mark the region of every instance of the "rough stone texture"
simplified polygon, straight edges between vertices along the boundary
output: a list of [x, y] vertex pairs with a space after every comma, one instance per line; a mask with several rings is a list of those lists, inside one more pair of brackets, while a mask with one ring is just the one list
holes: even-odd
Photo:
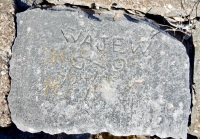
[[[92, 7], [94, 6], [98, 8], [99, 7], [106, 8], [110, 9], [112, 7], [128, 9], [131, 9], [141, 11], [145, 13], [147, 12], [153, 14], [158, 15], [171, 16], [169, 17], [174, 16], [179, 17], [182, 13], [182, 16], [187, 15], [190, 13], [194, 5], [196, 4], [197, 0], [186, 0], [182, 1], [183, 5], [183, 8], [181, 8], [181, 2], [177, 0], [171, 1], [173, 0], [158, 0], [154, 1], [148, 0], [136, 0], [138, 1], [132, 0], [46, 0], [49, 2], [55, 4], [64, 4], [68, 3], [76, 5], [82, 5]], [[195, 9], [192, 13], [192, 17], [196, 17], [196, 14]], [[198, 7], [197, 9], [199, 13], [200, 11], [200, 7]]]
[[1, 127], [5, 127], [9, 125], [11, 123], [10, 114], [8, 107], [8, 104], [6, 98], [7, 95], [10, 90], [10, 81], [8, 73], [9, 69], [8, 68], [8, 64], [9, 58], [11, 54], [11, 49], [12, 43], [14, 39], [15, 33], [14, 14], [14, 8], [13, 1], [11, 0], [1, 0], [0, 3], [0, 125]]
[[15, 36], [15, 32], [14, 15], [13, 17], [14, 13], [14, 8], [13, 1], [11, 0], [1, 0], [0, 5], [0, 49], [1, 51], [5, 51], [9, 53], [11, 52], [11, 49], [10, 49], [12, 45], [13, 40]]
[[195, 92], [193, 92], [193, 105], [191, 117], [191, 125], [189, 129], [189, 133], [196, 136], [200, 137], [200, 93], [199, 95], [200, 89], [200, 57], [200, 39], [199, 41], [200, 35], [200, 22], [197, 21], [196, 24], [196, 28], [193, 32], [193, 41], [195, 49], [195, 54], [194, 71], [194, 81], [195, 85], [194, 86]]
[[[173, 17], [177, 18], [174, 20], [184, 20], [179, 16], [185, 16], [190, 14], [191, 12], [191, 18], [197, 17], [196, 16], [196, 9], [199, 14], [200, 10], [200, 6], [197, 7], [197, 10], [194, 5], [198, 6], [197, 0], [182, 0], [182, 4], [181, 5], [181, 1], [175, 0], [174, 1], [170, 0], [164, 0], [166, 1], [160, 0], [153, 1], [147, 0], [136, 0], [138, 1], [132, 0], [46, 0], [50, 3], [55, 4], [69, 4], [85, 6], [98, 8], [100, 7], [104, 8], [111, 9], [111, 7], [128, 9], [130, 10], [134, 10], [133, 12], [141, 11], [141, 12], [154, 14], [157, 15], [161, 15], [169, 17]], [[21, 6], [28, 7], [33, 5], [34, 4], [39, 4], [45, 1], [43, 0], [18, 0], [18, 5]], [[191, 10], [194, 9], [193, 11]]]
[[8, 104], [6, 100], [6, 96], [10, 90], [10, 82], [8, 74], [8, 68], [7, 63], [2, 57], [1, 55], [0, 57], [0, 126], [4, 127], [8, 126], [11, 122], [10, 117], [10, 113], [8, 108]]
[[141, 21], [134, 19], [127, 15], [123, 16], [114, 22], [113, 17], [109, 15], [89, 15], [79, 10], [61, 7], [57, 8], [67, 11], [45, 10], [36, 9], [17, 14], [17, 26], [18, 34], [13, 47], [13, 54], [10, 62], [11, 90], [8, 98], [12, 119], [19, 129], [24, 131], [35, 132], [43, 131], [53, 134], [63, 132], [70, 134], [81, 133], [90, 133], [109, 132], [115, 135], [134, 135], [140, 134], [157, 135], [161, 137], [165, 137], [186, 138], [187, 130], [187, 121], [189, 113], [190, 102], [189, 83], [189, 59], [186, 53], [185, 47], [178, 41], [158, 30], [150, 26], [150, 22]]

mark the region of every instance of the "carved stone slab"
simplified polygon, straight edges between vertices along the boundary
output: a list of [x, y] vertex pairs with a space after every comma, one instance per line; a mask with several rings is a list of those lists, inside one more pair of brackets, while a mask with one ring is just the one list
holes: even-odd
[[13, 121], [20, 130], [34, 132], [44, 131], [53, 134], [64, 132], [71, 134], [109, 132], [115, 135], [134, 135], [143, 134], [156, 135], [163, 137], [186, 138], [187, 130], [187, 124], [190, 105], [189, 76], [189, 59], [186, 53], [185, 47], [178, 41], [159, 30], [154, 28], [149, 21], [145, 20], [141, 21], [125, 15], [114, 22], [110, 15], [93, 15], [85, 13], [79, 9], [75, 9], [60, 7], [60, 10], [52, 9], [46, 10], [36, 9], [17, 14], [17, 36], [12, 50], [13, 54], [10, 62], [11, 90], [8, 99]]

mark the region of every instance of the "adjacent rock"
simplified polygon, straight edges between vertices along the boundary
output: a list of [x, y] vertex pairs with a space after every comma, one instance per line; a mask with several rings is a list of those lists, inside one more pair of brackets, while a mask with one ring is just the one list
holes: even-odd
[[35, 132], [43, 131], [52, 134], [63, 132], [70, 134], [107, 132], [119, 136], [148, 134], [146, 135], [152, 135], [156, 134], [160, 137], [186, 138], [187, 132], [187, 126], [191, 99], [189, 87], [189, 59], [186, 53], [186, 49], [180, 42], [159, 30], [155, 28], [150, 21], [135, 19], [126, 14], [122, 14], [113, 20], [113, 16], [109, 15], [102, 15], [88, 14], [78, 9], [62, 7], [55, 7], [57, 8], [46, 10], [36, 9], [17, 14], [17, 37], [14, 44], [12, 59], [10, 63], [11, 91], [8, 98], [12, 119], [19, 129], [24, 131]]
[[196, 28], [193, 32], [193, 40], [195, 49], [195, 53], [194, 70], [194, 84], [193, 88], [194, 86], [195, 92], [193, 92], [193, 105], [191, 117], [191, 124], [189, 132], [191, 134], [200, 137], [200, 120], [199, 122], [200, 116], [200, 93], [199, 95], [200, 89], [200, 57], [200, 39], [199, 41], [200, 35], [200, 22], [197, 21], [196, 24]]
[[10, 90], [10, 81], [8, 73], [9, 69], [8, 68], [8, 62], [11, 55], [11, 49], [12, 43], [14, 39], [15, 35], [15, 31], [14, 14], [14, 4], [12, 0], [1, 0], [0, 3], [0, 127], [5, 127], [11, 124], [10, 113], [8, 107], [7, 99], [6, 97], [8, 94]]
[[[133, 10], [137, 12], [139, 11], [144, 13], [148, 13], [152, 14], [165, 16], [175, 18], [176, 21], [183, 20], [182, 15], [184, 17], [190, 15], [189, 18], [194, 18], [197, 16], [196, 13], [200, 13], [200, 8], [198, 5], [198, 1], [194, 0], [181, 1], [177, 1], [165, 0], [166, 1], [160, 0], [153, 1], [145, 0], [136, 0], [138, 1], [132, 0], [105, 0], [46, 0], [48, 2], [54, 4], [69, 4], [85, 6], [98, 8], [100, 7], [104, 8], [111, 9], [111, 7], [129, 9], [129, 10]], [[45, 1], [45, 0], [17, 0], [20, 7], [23, 7], [27, 8], [33, 5], [41, 4], [41, 3]]]
[[124, 136], [113, 136], [112, 134], [105, 132], [104, 133], [100, 133], [93, 135], [91, 135], [89, 139], [150, 139], [155, 137], [151, 137], [146, 135], [147, 136], [143, 135], [138, 135]]
[[5, 51], [9, 53], [11, 53], [11, 49], [12, 43], [14, 39], [15, 35], [15, 31], [14, 14], [14, 4], [12, 0], [1, 0], [0, 5], [0, 49], [1, 51]]
[[7, 97], [9, 90], [10, 92], [10, 80], [8, 74], [8, 68], [7, 63], [2, 57], [1, 55], [0, 58], [0, 125], [1, 127], [5, 127], [9, 125], [11, 122], [10, 116], [10, 112], [8, 106], [7, 100], [6, 99], [6, 95]]

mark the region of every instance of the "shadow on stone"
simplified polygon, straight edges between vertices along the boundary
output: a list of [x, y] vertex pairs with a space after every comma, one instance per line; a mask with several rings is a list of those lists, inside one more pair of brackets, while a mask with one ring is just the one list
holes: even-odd
[[[34, 133], [24, 132], [20, 131], [13, 123], [10, 127], [4, 128], [0, 128], [0, 139], [90, 139], [99, 139], [101, 138], [97, 138], [96, 134], [94, 135], [89, 134], [89, 133], [72, 135], [68, 135], [64, 133], [63, 133], [52, 135], [42, 132], [38, 133]], [[130, 136], [114, 136], [108, 133], [100, 133], [102, 137], [101, 139], [140, 139], [139, 136], [134, 135]], [[197, 139], [197, 137], [189, 134], [187, 135], [187, 139]], [[156, 136], [153, 136], [149, 137], [144, 138], [146, 139], [160, 139], [160, 138]], [[166, 138], [169, 139], [173, 139], [171, 138]]]
[[127, 20], [131, 22], [137, 23], [140, 22], [136, 19], [135, 19], [130, 16], [126, 14], [124, 14], [124, 16]]
[[22, 12], [28, 9], [30, 6], [20, 0], [15, 0], [16, 2], [17, 7], [18, 11], [16, 12]]
[[52, 135], [48, 134], [43, 132], [35, 133], [24, 132], [20, 130], [16, 127], [17, 126], [13, 124], [9, 127], [5, 128], [0, 128], [0, 139], [87, 139], [91, 136], [90, 135], [89, 133], [79, 134], [68, 134], [70, 135], [63, 133]]
[[197, 137], [192, 135], [188, 134], [187, 139], [199, 139]]

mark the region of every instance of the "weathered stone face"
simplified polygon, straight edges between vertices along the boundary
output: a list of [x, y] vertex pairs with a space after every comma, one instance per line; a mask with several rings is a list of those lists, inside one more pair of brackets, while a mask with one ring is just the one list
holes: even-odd
[[141, 134], [156, 135], [163, 137], [186, 138], [187, 130], [187, 123], [190, 105], [189, 76], [189, 60], [185, 48], [181, 43], [151, 26], [150, 22], [137, 20], [125, 15], [114, 22], [110, 16], [104, 15], [88, 15], [80, 10], [68, 8], [60, 7], [60, 11], [52, 10], [44, 10], [36, 9], [17, 14], [17, 36], [13, 48], [12, 60], [10, 61], [11, 91], [8, 99], [13, 121], [22, 131], [36, 132], [43, 131], [52, 134], [63, 132], [70, 134], [87, 133], [109, 132], [115, 135], [132, 135]]

